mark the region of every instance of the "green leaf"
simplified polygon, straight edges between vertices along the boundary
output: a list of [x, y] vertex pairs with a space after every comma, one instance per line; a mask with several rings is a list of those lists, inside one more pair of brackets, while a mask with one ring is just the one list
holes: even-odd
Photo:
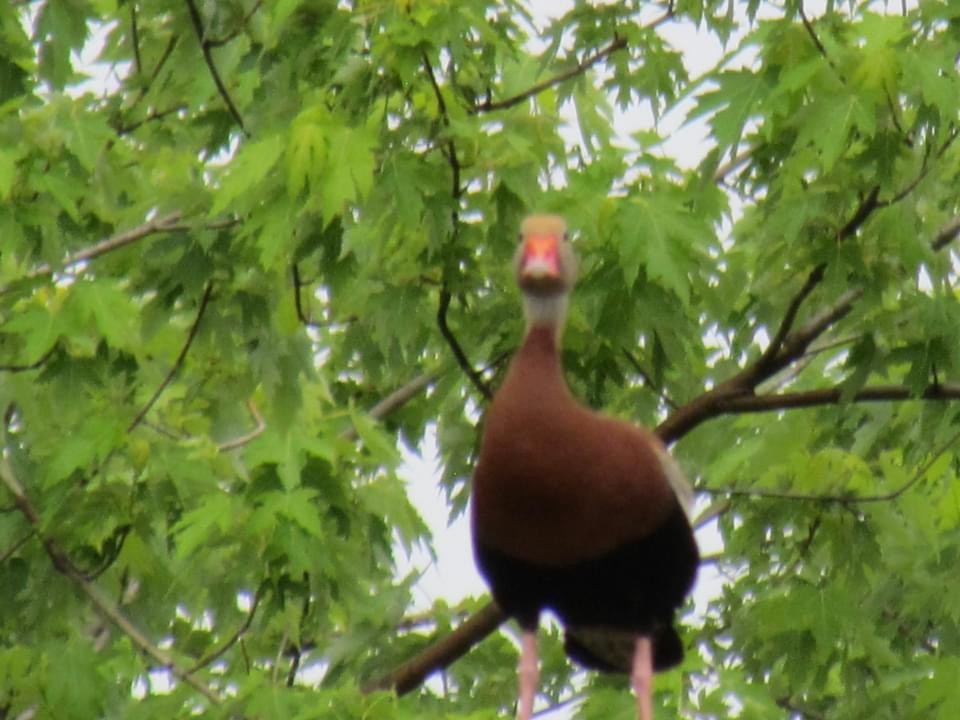
[[184, 514], [176, 526], [176, 553], [181, 558], [190, 557], [201, 547], [218, 538], [221, 531], [230, 525], [235, 518], [236, 501], [227, 493], [215, 492], [204, 496], [200, 505]]
[[0, 149], [0, 199], [5, 200], [9, 198], [14, 185], [14, 181], [16, 177], [16, 156], [8, 150]]
[[264, 138], [248, 142], [241, 146], [223, 181], [211, 210], [211, 214], [219, 214], [229, 207], [231, 203], [242, 195], [256, 189], [267, 177], [279, 159], [284, 149], [284, 140], [278, 133]]

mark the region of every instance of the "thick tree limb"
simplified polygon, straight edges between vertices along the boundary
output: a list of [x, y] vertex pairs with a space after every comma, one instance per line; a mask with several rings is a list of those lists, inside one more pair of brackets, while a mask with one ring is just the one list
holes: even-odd
[[161, 383], [147, 402], [130, 423], [125, 431], [129, 433], [139, 425], [165, 389], [172, 381], [180, 369], [198, 332], [200, 324], [210, 301], [213, 289], [213, 282], [208, 282], [203, 295], [195, 318], [190, 328], [186, 339], [173, 365]]
[[656, 432], [666, 444], [671, 444], [705, 421], [724, 414], [724, 407], [735, 398], [752, 395], [758, 385], [803, 356], [812, 342], [835, 323], [849, 313], [857, 299], [862, 295], [862, 289], [856, 288], [845, 293], [831, 306], [824, 309], [804, 325], [788, 334], [783, 340], [779, 352], [772, 356], [763, 355], [738, 373], [680, 408], [669, 416], [656, 428]]
[[98, 612], [117, 627], [141, 651], [162, 667], [169, 669], [173, 675], [193, 688], [215, 705], [221, 702], [217, 694], [193, 674], [176, 663], [171, 656], [148, 639], [95, 584], [85, 578], [72, 562], [67, 554], [53, 538], [43, 535], [41, 521], [39, 514], [27, 496], [22, 485], [16, 477], [6, 452], [2, 451], [0, 455], [0, 479], [12, 495], [18, 508], [40, 539], [55, 568], [81, 590]]
[[474, 644], [497, 629], [507, 617], [492, 600], [480, 609], [448, 635], [444, 637], [389, 673], [371, 682], [363, 688], [364, 692], [394, 689], [399, 696], [416, 689], [433, 671], [444, 668], [467, 652]]

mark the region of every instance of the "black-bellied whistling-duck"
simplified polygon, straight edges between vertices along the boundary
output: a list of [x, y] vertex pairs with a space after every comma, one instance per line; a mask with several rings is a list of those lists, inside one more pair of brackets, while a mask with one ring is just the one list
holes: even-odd
[[525, 338], [486, 414], [484, 435], [473, 482], [472, 503], [473, 537], [476, 561], [497, 602], [521, 626], [518, 719], [530, 719], [538, 680], [536, 633], [541, 610], [552, 609], [565, 626], [567, 655], [594, 669], [630, 672], [641, 720], [651, 720], [652, 672], [680, 663], [684, 650], [673, 624], [674, 614], [692, 587], [700, 555], [686, 514], [692, 494], [680, 470], [657, 437], [646, 430], [594, 412], [576, 401], [565, 384], [558, 347], [576, 267], [562, 218], [541, 214], [524, 220], [516, 263], [518, 283], [523, 293], [527, 328]]

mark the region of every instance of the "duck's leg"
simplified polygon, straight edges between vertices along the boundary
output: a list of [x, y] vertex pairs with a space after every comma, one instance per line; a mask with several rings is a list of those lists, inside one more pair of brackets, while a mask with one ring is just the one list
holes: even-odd
[[517, 720], [529, 720], [532, 716], [534, 700], [536, 695], [539, 678], [536, 629], [531, 631], [524, 629], [521, 635], [521, 650], [518, 670], [519, 684], [519, 696]]
[[652, 720], [652, 642], [650, 637], [644, 635], [637, 637], [635, 647], [631, 678], [633, 689], [636, 697], [638, 716], [639, 720]]

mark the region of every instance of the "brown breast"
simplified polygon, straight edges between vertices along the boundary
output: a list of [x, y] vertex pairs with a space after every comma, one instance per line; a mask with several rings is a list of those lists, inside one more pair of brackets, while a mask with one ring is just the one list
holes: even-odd
[[677, 505], [657, 454], [660, 440], [645, 430], [585, 409], [573, 399], [564, 383], [552, 337], [542, 338], [533, 331], [516, 357], [487, 414], [481, 452], [474, 479], [472, 511], [475, 537], [484, 544], [523, 560], [557, 567], [596, 557], [623, 544], [643, 538], [655, 530]]

